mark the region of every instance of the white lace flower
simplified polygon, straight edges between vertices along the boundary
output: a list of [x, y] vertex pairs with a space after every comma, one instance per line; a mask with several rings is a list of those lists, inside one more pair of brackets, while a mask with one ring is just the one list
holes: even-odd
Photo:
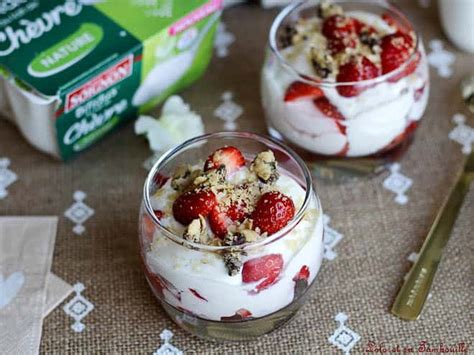
[[204, 126], [201, 117], [190, 109], [189, 105], [185, 103], [180, 96], [175, 95], [168, 98], [164, 104], [162, 110], [162, 116], [158, 119], [148, 116], [140, 116], [135, 123], [135, 134], [145, 134], [149, 142], [150, 149], [156, 152], [163, 152], [174, 147], [179, 144], [191, 138], [204, 134]]

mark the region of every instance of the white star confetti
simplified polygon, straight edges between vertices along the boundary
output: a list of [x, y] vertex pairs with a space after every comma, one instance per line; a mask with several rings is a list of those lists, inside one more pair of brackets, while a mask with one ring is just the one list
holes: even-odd
[[8, 194], [7, 188], [17, 180], [17, 176], [14, 172], [9, 169], [10, 161], [8, 158], [0, 158], [0, 200], [6, 197]]
[[452, 76], [453, 72], [452, 66], [455, 61], [455, 55], [448, 51], [443, 48], [444, 46], [441, 40], [437, 39], [430, 41], [429, 45], [432, 51], [427, 55], [429, 64], [436, 68], [439, 75], [444, 78], [448, 78]]
[[81, 332], [87, 327], [81, 321], [94, 309], [94, 305], [84, 297], [81, 293], [85, 288], [82, 283], [76, 283], [74, 286], [74, 290], [76, 294], [63, 308], [64, 312], [75, 320], [75, 321], [71, 327], [75, 332]]
[[333, 249], [343, 238], [345, 236], [329, 226], [330, 221], [330, 217], [324, 213], [323, 217], [324, 229], [324, 258], [328, 260], [333, 260], [337, 257], [337, 253]]
[[242, 115], [243, 111], [243, 107], [237, 104], [233, 101], [233, 93], [229, 91], [225, 91], [222, 96], [223, 103], [218, 106], [214, 112], [214, 115], [224, 121], [224, 128], [227, 130], [235, 130], [237, 127], [236, 120]]
[[85, 231], [85, 227], [83, 225], [90, 217], [94, 215], [94, 210], [88, 206], [83, 202], [87, 195], [81, 191], [76, 191], [73, 196], [75, 201], [65, 212], [64, 215], [76, 225], [73, 228], [74, 233], [80, 235]]
[[449, 138], [462, 145], [462, 152], [467, 155], [471, 153], [472, 149], [472, 146], [474, 142], [474, 128], [471, 127], [465, 124], [466, 118], [463, 114], [455, 114], [452, 119], [456, 126], [449, 134]]
[[217, 57], [222, 58], [228, 56], [229, 52], [229, 48], [231, 44], [235, 41], [235, 36], [231, 33], [227, 31], [226, 26], [222, 21], [218, 26], [215, 38], [214, 45], [216, 52]]
[[412, 179], [411, 179], [400, 173], [400, 164], [395, 163], [390, 166], [390, 174], [383, 182], [384, 188], [388, 189], [396, 194], [395, 201], [399, 204], [403, 205], [407, 203], [409, 199], [406, 193], [413, 183]]
[[165, 328], [160, 335], [161, 340], [164, 342], [162, 346], [153, 353], [153, 355], [182, 355], [185, 354], [170, 343], [170, 342], [173, 336], [173, 334], [170, 330], [166, 329]]
[[339, 323], [339, 326], [334, 332], [328, 339], [330, 343], [337, 347], [345, 353], [343, 354], [349, 354], [350, 351], [361, 338], [360, 335], [346, 326], [345, 323], [349, 317], [343, 313], [338, 313], [334, 319]]

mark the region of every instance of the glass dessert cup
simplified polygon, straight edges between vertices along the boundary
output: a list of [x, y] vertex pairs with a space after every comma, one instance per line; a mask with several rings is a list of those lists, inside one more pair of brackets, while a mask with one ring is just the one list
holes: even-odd
[[[421, 38], [403, 13], [385, 0], [370, 0], [350, 1], [334, 0], [334, 4], [339, 5], [347, 16], [382, 29], [386, 35], [399, 31], [411, 34], [413, 39], [413, 51], [401, 65], [391, 71], [380, 70], [379, 75], [367, 80], [351, 81], [337, 80], [329, 75], [325, 80], [310, 73], [317, 65], [297, 55], [297, 48], [311, 45], [305, 40], [297, 45], [288, 45], [288, 34], [299, 19], [315, 18], [317, 12], [313, 2], [305, 1], [295, 2], [284, 8], [274, 21], [269, 34], [269, 44], [261, 76], [261, 94], [268, 130], [271, 136], [285, 141], [297, 151], [311, 166], [313, 162], [324, 168], [319, 173], [327, 173], [330, 178], [341, 174], [332, 169], [355, 175], [361, 175], [381, 171], [380, 167], [401, 157], [410, 143], [426, 108], [429, 94], [429, 77], [427, 60]], [[308, 86], [316, 90], [297, 100], [289, 99], [288, 92], [297, 83], [304, 88]], [[387, 17], [393, 24], [388, 26]], [[379, 43], [383, 43], [382, 34]], [[347, 94], [348, 90], [356, 93]]]
[[[311, 176], [305, 164], [292, 150], [275, 140], [254, 134], [242, 132], [223, 132], [197, 137], [186, 142], [162, 156], [149, 173], [144, 188], [144, 193], [139, 222], [139, 235], [141, 255], [146, 278], [154, 294], [170, 317], [181, 327], [194, 335], [211, 340], [237, 340], [252, 339], [275, 330], [291, 319], [309, 296], [322, 262], [323, 248], [323, 226], [321, 205], [312, 184]], [[296, 210], [293, 219], [282, 229], [264, 239], [230, 247], [201, 244], [186, 240], [172, 229], [163, 216], [157, 217], [152, 202], [155, 193], [179, 165], [202, 162], [211, 153], [222, 146], [234, 146], [239, 148], [247, 161], [260, 152], [270, 149], [278, 161], [279, 180], [292, 181], [301, 193], [295, 199]], [[230, 251], [240, 253], [245, 270], [245, 261], [280, 255], [282, 262], [281, 270], [276, 281], [263, 287], [261, 282], [245, 283], [240, 272], [230, 277], [221, 256]], [[292, 191], [288, 187], [288, 194], [292, 197]]]

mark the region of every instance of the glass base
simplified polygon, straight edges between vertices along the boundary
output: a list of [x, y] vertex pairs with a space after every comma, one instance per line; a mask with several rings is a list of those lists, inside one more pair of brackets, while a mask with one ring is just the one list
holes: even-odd
[[261, 336], [269, 333], [283, 326], [294, 317], [299, 308], [294, 303], [287, 307], [270, 315], [256, 319], [228, 321], [212, 321], [203, 319], [177, 309], [161, 301], [162, 306], [167, 313], [181, 328], [198, 337], [213, 341], [236, 341], [253, 340]]
[[370, 178], [379, 174], [387, 170], [389, 165], [401, 159], [408, 149], [412, 142], [414, 137], [414, 130], [409, 133], [402, 142], [388, 148], [381, 152], [365, 157], [358, 158], [325, 156], [309, 152], [297, 146], [283, 136], [273, 128], [268, 128], [269, 135], [276, 139], [283, 141], [298, 153], [308, 166], [313, 175], [317, 178], [337, 183], [349, 181], [362, 178]]

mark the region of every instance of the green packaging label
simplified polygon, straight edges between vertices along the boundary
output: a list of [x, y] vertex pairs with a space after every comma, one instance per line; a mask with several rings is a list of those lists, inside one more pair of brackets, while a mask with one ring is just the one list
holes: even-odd
[[213, 35], [217, 26], [223, 0], [165, 0], [157, 2], [148, 2], [132, 0], [103, 0], [91, 6], [84, 5], [80, 0], [12, 0], [0, 3], [0, 66], [9, 72], [22, 87], [44, 96], [58, 98], [56, 117], [50, 118], [56, 129], [57, 141], [61, 157], [67, 160], [88, 147], [116, 127], [160, 102], [168, 96], [190, 84], [199, 77], [208, 65], [212, 52]]

